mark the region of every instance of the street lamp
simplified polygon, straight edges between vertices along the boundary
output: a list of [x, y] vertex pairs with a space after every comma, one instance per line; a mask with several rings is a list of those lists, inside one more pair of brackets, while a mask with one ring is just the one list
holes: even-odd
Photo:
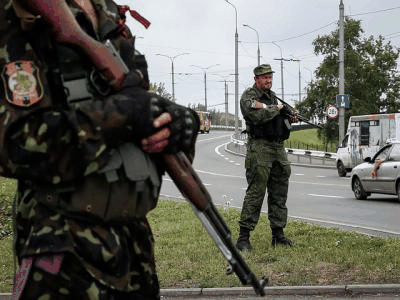
[[206, 70], [214, 66], [218, 66], [221, 64], [215, 64], [207, 67], [206, 68], [194, 65], [191, 65], [191, 66], [202, 69], [204, 72], [204, 78], [205, 94], [205, 111], [207, 111], [207, 91], [206, 74]]
[[[302, 60], [296, 59], [290, 59], [291, 61], [295, 61], [299, 63], [299, 104], [301, 101], [301, 76], [300, 65], [300, 61]], [[293, 54], [292, 57], [294, 58]]]
[[278, 47], [279, 47], [281, 54], [281, 59], [274, 59], [277, 60], [281, 60], [281, 82], [282, 96], [282, 100], [284, 100], [284, 88], [283, 71], [283, 59], [282, 50], [280, 46], [274, 42], [272, 40], [272, 44], [273, 44]]
[[237, 22], [237, 10], [235, 6], [230, 2], [228, 0], [224, 0], [235, 9], [236, 22], [235, 25], [235, 137], [238, 137], [239, 133], [238, 132], [238, 118], [239, 120], [238, 111], [238, 92], [239, 86], [238, 88], [239, 82], [238, 75], [238, 41]]
[[184, 55], [191, 54], [189, 53], [182, 53], [172, 57], [167, 55], [161, 54], [157, 54], [155, 55], [162, 56], [169, 58], [171, 60], [172, 74], [172, 97], [174, 103], [175, 101], [175, 97], [174, 84], [175, 86], [174, 79], [174, 59], [177, 57]]
[[243, 26], [247, 27], [255, 31], [257, 35], [258, 50], [257, 51], [258, 65], [260, 65], [260, 54], [259, 39], [259, 35], [257, 30], [250, 26], [246, 24], [243, 24]]
[[313, 75], [311, 74], [313, 74], [311, 70], [306, 67], [303, 68], [307, 70], [310, 72], [310, 81], [311, 83], [313, 79]]

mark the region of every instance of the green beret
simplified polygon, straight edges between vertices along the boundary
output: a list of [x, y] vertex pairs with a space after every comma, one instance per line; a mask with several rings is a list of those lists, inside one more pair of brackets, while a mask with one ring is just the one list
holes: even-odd
[[269, 73], [274, 73], [274, 72], [269, 64], [264, 64], [257, 66], [253, 71], [255, 76], [256, 76]]

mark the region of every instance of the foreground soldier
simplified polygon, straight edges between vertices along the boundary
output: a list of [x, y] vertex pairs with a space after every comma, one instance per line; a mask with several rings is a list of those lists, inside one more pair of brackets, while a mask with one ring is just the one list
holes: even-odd
[[[79, 49], [57, 43], [45, 20], [34, 15], [28, 1], [1, 1], [0, 26], [0, 63], [2, 83], [0, 90], [0, 172], [2, 176], [18, 179], [15, 251], [20, 265], [16, 278], [14, 299], [159, 299], [159, 286], [155, 268], [152, 233], [145, 215], [156, 206], [164, 167], [159, 153], [183, 150], [193, 158], [195, 141], [199, 125], [197, 114], [147, 91], [149, 85], [146, 61], [134, 48], [134, 39], [125, 24], [126, 7], [119, 7], [112, 1], [97, 0], [66, 1], [80, 25], [91, 36], [101, 41], [110, 40], [116, 46], [130, 71], [123, 81], [121, 90], [115, 93]], [[45, 0], [49, 3], [61, 0]]]
[[283, 230], [287, 222], [287, 210], [286, 203], [291, 170], [283, 144], [290, 134], [290, 122], [297, 122], [296, 117], [290, 117], [283, 105], [278, 103], [274, 92], [271, 91], [273, 74], [270, 64], [265, 64], [254, 68], [255, 82], [254, 86], [244, 91], [240, 101], [241, 111], [245, 120], [248, 137], [246, 159], [245, 158], [246, 177], [248, 184], [239, 222], [240, 231], [236, 246], [241, 251], [250, 249], [250, 232], [254, 230], [259, 218], [266, 191], [268, 188], [268, 216], [272, 233], [272, 246], [280, 245], [291, 246], [293, 242], [285, 237]]

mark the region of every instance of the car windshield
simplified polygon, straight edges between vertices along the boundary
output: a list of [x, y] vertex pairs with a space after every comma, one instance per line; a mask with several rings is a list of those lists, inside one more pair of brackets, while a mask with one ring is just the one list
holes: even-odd
[[400, 161], [400, 144], [395, 144], [391, 147], [391, 151], [388, 159], [391, 161]]
[[386, 160], [391, 149], [393, 145], [388, 145], [383, 148], [375, 155], [374, 160], [378, 160], [382, 161]]

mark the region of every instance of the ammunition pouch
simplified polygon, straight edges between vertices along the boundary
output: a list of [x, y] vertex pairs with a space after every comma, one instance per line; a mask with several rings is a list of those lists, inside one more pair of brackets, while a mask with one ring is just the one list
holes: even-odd
[[279, 115], [270, 121], [264, 124], [256, 126], [250, 123], [248, 127], [249, 127], [250, 131], [249, 136], [255, 139], [265, 139], [269, 141], [281, 142], [289, 138], [290, 134], [290, 128], [287, 124], [287, 120], [281, 115]]
[[133, 219], [142, 218], [157, 205], [158, 195], [161, 184], [161, 179], [155, 163], [148, 154], [144, 152], [135, 145], [131, 143], [126, 143], [115, 150], [109, 163], [101, 170], [96, 174], [85, 177], [84, 181], [71, 191], [66, 190], [50, 190], [39, 187], [37, 197], [38, 201], [57, 210], [62, 214], [76, 215], [79, 218], [85, 217], [99, 219], [105, 222], [117, 222], [121, 223], [128, 222]]

